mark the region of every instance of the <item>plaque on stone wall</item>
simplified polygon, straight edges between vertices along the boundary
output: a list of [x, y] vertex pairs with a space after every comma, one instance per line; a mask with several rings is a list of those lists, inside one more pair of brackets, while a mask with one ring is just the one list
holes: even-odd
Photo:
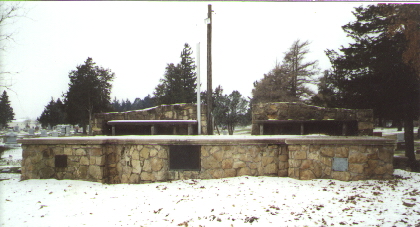
[[67, 167], [67, 155], [55, 155], [55, 167]]
[[199, 145], [173, 145], [169, 146], [169, 158], [170, 166], [169, 166], [171, 170], [200, 170], [201, 156], [201, 146]]
[[348, 158], [333, 158], [333, 162], [332, 167], [333, 171], [348, 171]]

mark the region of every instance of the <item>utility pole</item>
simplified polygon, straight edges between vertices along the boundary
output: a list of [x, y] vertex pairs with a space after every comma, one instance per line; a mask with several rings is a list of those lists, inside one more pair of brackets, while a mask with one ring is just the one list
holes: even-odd
[[212, 111], [212, 80], [212, 59], [211, 52], [212, 48], [211, 44], [212, 44], [211, 40], [212, 36], [212, 8], [210, 3], [208, 6], [208, 14], [207, 35], [207, 113], [207, 134], [209, 135], [213, 135]]

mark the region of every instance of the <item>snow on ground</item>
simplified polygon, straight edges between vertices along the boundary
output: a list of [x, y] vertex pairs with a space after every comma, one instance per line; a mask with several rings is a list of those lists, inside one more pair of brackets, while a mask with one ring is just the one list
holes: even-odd
[[346, 182], [335, 180], [318, 180], [302, 181], [289, 178], [269, 177], [250, 177], [246, 176], [211, 180], [184, 180], [144, 184], [124, 184], [110, 185], [84, 181], [47, 179], [19, 181], [20, 174], [0, 174], [0, 178], [9, 180], [0, 180], [0, 225], [5, 226], [178, 226], [331, 226], [420, 226], [420, 174], [407, 172], [402, 170], [395, 170], [395, 180], [375, 180]]
[[1, 156], [0, 157], [0, 168], [5, 167], [19, 167], [21, 166], [22, 156], [22, 148], [20, 147], [15, 147], [6, 150], [2, 152], [0, 152]]
[[[404, 133], [404, 128], [402, 131], [398, 131], [398, 129], [396, 128], [391, 128], [377, 127], [379, 128], [374, 128], [373, 132], [382, 132], [383, 136], [390, 135], [394, 135], [400, 133]], [[414, 127], [414, 130], [412, 130], [416, 133], [418, 131], [418, 127]]]

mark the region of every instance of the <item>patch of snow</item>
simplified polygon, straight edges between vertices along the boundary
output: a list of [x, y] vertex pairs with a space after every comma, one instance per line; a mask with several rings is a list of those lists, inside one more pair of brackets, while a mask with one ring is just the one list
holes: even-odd
[[21, 166], [22, 156], [22, 148], [20, 147], [16, 147], [14, 148], [8, 149], [4, 151], [1, 155], [0, 163], [0, 167], [12, 167]]
[[[336, 180], [319, 180], [301, 181], [289, 178], [269, 177], [250, 177], [246, 176], [211, 180], [184, 180], [135, 185], [125, 184], [109, 185], [85, 181], [65, 180], [32, 180], [20, 181], [15, 178], [0, 181], [0, 214], [0, 224], [6, 226], [127, 226], [237, 226], [327, 226], [331, 225], [360, 226], [412, 226], [420, 224], [420, 192], [418, 188], [420, 181], [420, 174], [407, 172], [402, 170], [395, 170], [396, 180], [376, 180], [345, 182]], [[0, 174], [0, 179], [8, 178]]]

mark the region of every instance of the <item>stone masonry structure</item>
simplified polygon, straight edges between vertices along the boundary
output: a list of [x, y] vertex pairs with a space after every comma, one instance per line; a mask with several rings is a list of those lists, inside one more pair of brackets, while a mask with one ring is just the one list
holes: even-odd
[[101, 136], [97, 137], [43, 138], [19, 139], [23, 149], [22, 172], [22, 180], [31, 179], [63, 179], [86, 180], [105, 183], [139, 183], [185, 179], [213, 179], [246, 175], [253, 176], [267, 176], [290, 177], [303, 180], [318, 179], [358, 180], [367, 179], [391, 179], [393, 172], [393, 155], [395, 144], [394, 140], [372, 137], [277, 136], [138, 136]]
[[369, 109], [353, 109], [331, 108], [327, 108], [307, 105], [303, 103], [289, 102], [276, 102], [272, 103], [257, 103], [252, 106], [252, 135], [256, 135], [295, 134], [300, 135], [320, 133], [330, 135], [341, 135], [352, 136], [373, 135], [373, 110]]
[[[288, 144], [289, 156], [289, 164], [288, 175], [293, 178], [300, 179], [313, 179], [317, 178], [336, 179], [345, 181], [354, 180], [381, 179], [388, 179], [392, 178], [393, 168], [393, 157], [395, 146], [390, 144], [380, 145], [365, 141], [358, 141], [358, 143], [352, 143], [348, 141], [336, 140], [327, 137], [323, 140], [313, 140], [311, 141], [306, 138], [295, 139]], [[347, 160], [346, 170], [342, 171], [334, 171], [341, 166], [334, 166], [334, 159]]]
[[[174, 104], [170, 105], [162, 105], [146, 109], [123, 112], [95, 113], [92, 126], [93, 135], [112, 135], [111, 126], [107, 125], [107, 122], [113, 120], [197, 120], [197, 108], [196, 104]], [[119, 130], [124, 135], [135, 135], [137, 134], [150, 135], [149, 128], [127, 127]], [[205, 105], [202, 105], [201, 110], [201, 130], [202, 134], [206, 134], [207, 130], [206, 111]], [[182, 126], [178, 126], [176, 130], [178, 133], [186, 135], [188, 130], [186, 125]], [[172, 127], [167, 129], [163, 128], [158, 131], [165, 132], [170, 132], [172, 135]], [[197, 126], [195, 126], [195, 131], [197, 131]]]

